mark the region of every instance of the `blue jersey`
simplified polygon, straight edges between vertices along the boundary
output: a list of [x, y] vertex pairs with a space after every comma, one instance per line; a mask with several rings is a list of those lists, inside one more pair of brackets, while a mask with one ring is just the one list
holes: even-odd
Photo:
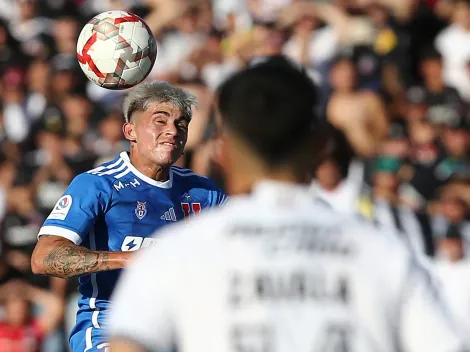
[[[168, 182], [158, 182], [142, 174], [130, 163], [128, 154], [124, 151], [115, 159], [92, 170], [77, 176], [57, 203], [41, 229], [39, 235], [51, 234], [61, 236], [92, 250], [107, 251], [134, 251], [151, 246], [155, 240], [151, 236], [161, 227], [195, 215], [205, 208], [223, 204], [227, 198], [209, 179], [196, 175], [190, 170], [172, 166]], [[108, 309], [109, 299], [121, 270], [114, 270], [79, 277], [79, 290], [82, 295], [80, 302], [76, 330], [80, 331], [80, 313], [84, 316]], [[83, 328], [88, 326], [84, 321]]]

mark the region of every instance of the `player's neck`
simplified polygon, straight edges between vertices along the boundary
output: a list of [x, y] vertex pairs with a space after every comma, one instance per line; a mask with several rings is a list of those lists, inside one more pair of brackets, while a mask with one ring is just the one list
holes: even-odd
[[[283, 183], [300, 184], [299, 180], [291, 173], [287, 173], [283, 174], [279, 173], [266, 173], [262, 174], [254, 175], [250, 172], [249, 176], [238, 175], [238, 178], [235, 182], [228, 182], [227, 188], [229, 195], [238, 195], [251, 193], [252, 190], [255, 185], [267, 181], [273, 181]], [[233, 178], [237, 177], [235, 174]]]
[[286, 183], [293, 183], [297, 184], [308, 183], [306, 175], [299, 175], [292, 166], [286, 165], [273, 168], [267, 165], [254, 151], [238, 138], [228, 135], [225, 141], [226, 144], [224, 156], [222, 158], [224, 169], [226, 189], [229, 195], [239, 195], [251, 193], [254, 186], [259, 183], [265, 181], [274, 181]]
[[[227, 175], [226, 181], [227, 190], [230, 195], [238, 195], [251, 193], [254, 186], [264, 181], [272, 181], [286, 183], [299, 184], [303, 183], [291, 168], [266, 169], [260, 162], [257, 163], [249, 164], [242, 163], [244, 164], [242, 166], [239, 162], [239, 167], [233, 169], [233, 172], [229, 172]], [[246, 172], [246, 170], [250, 170], [250, 172]]]
[[130, 151], [130, 161], [135, 168], [141, 173], [146, 176], [152, 179], [161, 182], [166, 182], [169, 178], [169, 173], [171, 165], [166, 166], [158, 165], [144, 158], [137, 153]]

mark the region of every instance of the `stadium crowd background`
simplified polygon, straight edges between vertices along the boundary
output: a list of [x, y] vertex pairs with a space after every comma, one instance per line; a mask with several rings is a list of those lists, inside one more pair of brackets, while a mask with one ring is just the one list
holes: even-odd
[[224, 185], [216, 164], [218, 120], [212, 104], [217, 86], [228, 75], [255, 60], [282, 54], [305, 66], [320, 88], [321, 98], [319, 113], [334, 126], [334, 140], [311, 185], [312, 197], [322, 198], [340, 211], [358, 211], [372, 220], [398, 227], [415, 250], [435, 263], [450, 294], [456, 296], [454, 303], [470, 319], [470, 273], [460, 268], [470, 253], [469, 205], [470, 201], [470, 0], [337, 0], [325, 1], [259, 0], [0, 0], [0, 303], [0, 351], [37, 351], [11, 343], [17, 339], [32, 345], [42, 343], [41, 352], [66, 351], [66, 336], [74, 321], [76, 298], [76, 281], [34, 276], [30, 268], [30, 258], [40, 226], [74, 176], [112, 158], [128, 146], [121, 133], [123, 118], [120, 107], [124, 92], [103, 90], [87, 81], [76, 60], [76, 40], [81, 27], [95, 14], [112, 9], [130, 10], [144, 18], [155, 33], [160, 47], [157, 62], [149, 78], [165, 80], [191, 90], [200, 99], [191, 124], [186, 153], [178, 163]]

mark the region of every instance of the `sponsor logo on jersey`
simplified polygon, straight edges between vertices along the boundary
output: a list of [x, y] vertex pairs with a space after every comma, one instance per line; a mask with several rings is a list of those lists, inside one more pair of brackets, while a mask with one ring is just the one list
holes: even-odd
[[146, 238], [135, 236], [126, 236], [123, 242], [121, 247], [121, 251], [135, 251], [144, 248], [152, 246], [156, 243], [156, 239], [154, 238]]
[[146, 203], [147, 202], [141, 202], [137, 201], [137, 206], [135, 210], [135, 213], [138, 219], [142, 220], [146, 215], [147, 214]]
[[177, 221], [175, 212], [173, 207], [170, 208], [170, 209], [163, 214], [160, 218], [162, 220], [171, 221], [176, 222]]
[[66, 217], [71, 208], [72, 202], [72, 198], [70, 195], [66, 195], [62, 197], [61, 197], [56, 204], [48, 217], [48, 219], [66, 220], [65, 219]]

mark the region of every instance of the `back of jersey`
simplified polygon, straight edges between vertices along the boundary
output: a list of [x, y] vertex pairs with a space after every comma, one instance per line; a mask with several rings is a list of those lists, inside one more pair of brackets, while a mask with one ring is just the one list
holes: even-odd
[[[375, 330], [380, 330], [379, 326], [362, 327], [357, 321], [365, 322], [356, 308], [360, 307], [375, 314], [383, 314], [387, 307], [379, 298], [378, 285], [367, 285], [376, 281], [375, 273], [361, 263], [357, 240], [342, 234], [346, 228], [340, 219], [335, 219], [321, 208], [300, 208], [284, 202], [285, 210], [272, 208], [261, 211], [241, 203], [238, 210], [235, 203], [232, 210], [236, 215], [229, 222], [224, 232], [226, 239], [224, 274], [227, 287], [226, 315], [229, 319], [227, 328], [229, 332], [232, 347], [227, 350], [242, 351], [293, 351], [306, 352], [351, 351], [380, 351], [373, 337]], [[369, 291], [368, 287], [374, 288], [375, 293]], [[349, 227], [348, 232], [355, 231]], [[244, 207], [248, 211], [243, 214]]]
[[[159, 326], [171, 320], [176, 328], [171, 334], [182, 352], [208, 351], [247, 352], [295, 352], [442, 351], [458, 351], [460, 341], [440, 304], [430, 278], [393, 234], [378, 231], [372, 226], [359, 219], [337, 214], [322, 205], [314, 205], [304, 190], [297, 187], [275, 184], [260, 184], [249, 198], [235, 198], [217, 213], [207, 214], [181, 228], [182, 236], [167, 236], [161, 243], [158, 254], [166, 271], [157, 285], [149, 289], [149, 301], [159, 318], [142, 324], [154, 326], [155, 334], [145, 346], [162, 346], [165, 333], [156, 337]], [[151, 258], [157, 258], [157, 253], [153, 253], [143, 267], [156, 267]], [[203, 235], [194, 236], [196, 231]]]

